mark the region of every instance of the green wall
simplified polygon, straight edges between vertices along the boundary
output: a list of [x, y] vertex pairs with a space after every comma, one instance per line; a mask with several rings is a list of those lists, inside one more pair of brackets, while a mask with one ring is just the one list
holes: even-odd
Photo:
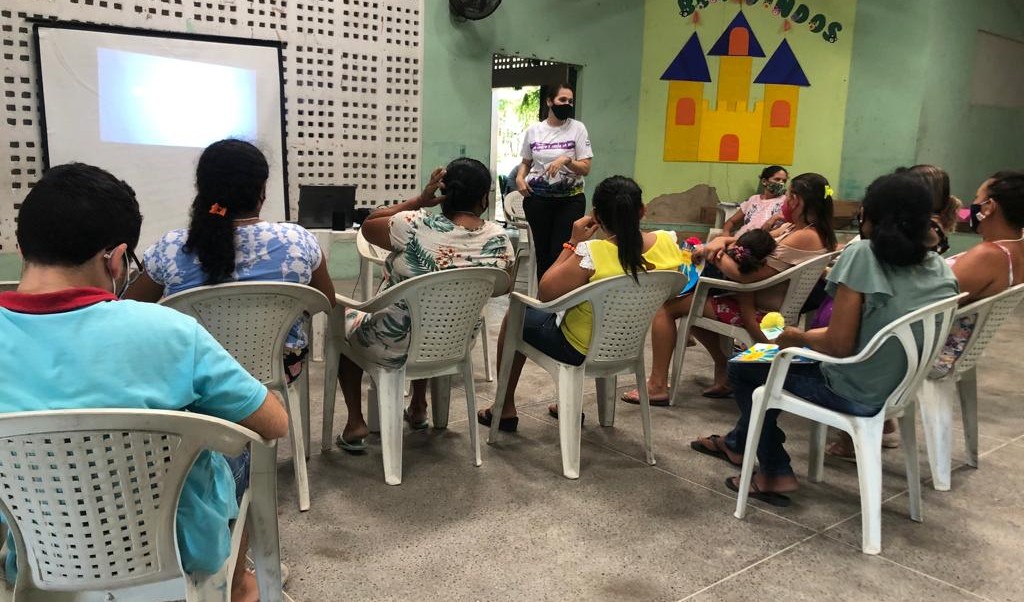
[[587, 126], [595, 154], [588, 182], [588, 192], [603, 178], [615, 174], [632, 174], [634, 165], [644, 10], [644, 2], [637, 0], [579, 0], [555, 2], [548, 0], [508, 0], [489, 18], [476, 22], [455, 23], [450, 19], [447, 2], [432, 0], [424, 3], [424, 43], [422, 152], [421, 175], [424, 181], [433, 167], [445, 164], [462, 152], [489, 165], [491, 116], [491, 66], [493, 53], [527, 56], [581, 65], [578, 83], [579, 108], [577, 117]]
[[[759, 174], [765, 165], [711, 162], [667, 162], [663, 160], [666, 108], [670, 83], [659, 78], [692, 34], [696, 31], [705, 55], [736, 15], [739, 7], [734, 1], [713, 4], [700, 11], [699, 23], [694, 25], [691, 18], [681, 18], [676, 0], [646, 0], [646, 7], [639, 119], [636, 130], [637, 140], [636, 173], [648, 200], [660, 194], [681, 192], [701, 183], [715, 187], [722, 202], [742, 202], [755, 192]], [[821, 173], [832, 182], [838, 181], [840, 172], [844, 113], [847, 106], [847, 83], [853, 48], [859, 42], [860, 26], [855, 0], [813, 0], [809, 5], [843, 26], [836, 43], [829, 43], [807, 30], [807, 25], [794, 25], [788, 33], [782, 30], [784, 20], [760, 3], [750, 6], [742, 4], [743, 12], [767, 57], [754, 59], [751, 79], [755, 78], [784, 38], [788, 41], [811, 85], [800, 88], [793, 162], [787, 167], [792, 175], [807, 172]], [[719, 57], [707, 57], [712, 82], [704, 86], [705, 99], [715, 99], [719, 75]], [[763, 98], [764, 86], [750, 82], [750, 106]]]
[[953, 193], [969, 203], [979, 182], [996, 170], [1013, 167], [1024, 168], [1021, 140], [1024, 135], [1024, 110], [973, 106], [969, 104], [976, 30], [981, 30], [1024, 41], [1024, 14], [1019, 0], [905, 0], [895, 3], [890, 0], [858, 0], [857, 27], [850, 81], [842, 160], [843, 166], [840, 194], [846, 198], [857, 198], [874, 178], [903, 164], [934, 163], [950, 172]]

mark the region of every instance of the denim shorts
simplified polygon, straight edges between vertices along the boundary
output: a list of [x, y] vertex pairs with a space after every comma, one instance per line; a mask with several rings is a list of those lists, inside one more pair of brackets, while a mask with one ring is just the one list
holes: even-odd
[[556, 323], [556, 314], [543, 312], [527, 306], [525, 315], [523, 333], [523, 340], [535, 348], [557, 361], [576, 366], [582, 365], [586, 356], [580, 352], [568, 342], [560, 328]]
[[224, 456], [231, 470], [236, 489], [236, 500], [239, 504], [244, 494], [249, 487], [250, 479], [251, 449], [247, 444], [244, 450], [239, 456], [232, 457]]

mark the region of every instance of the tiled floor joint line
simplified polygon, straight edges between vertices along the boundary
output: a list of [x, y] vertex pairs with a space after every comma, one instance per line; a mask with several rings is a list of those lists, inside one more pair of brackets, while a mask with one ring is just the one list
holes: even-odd
[[693, 598], [758, 566], [820, 535], [816, 532], [803, 538], [741, 569], [678, 600], [677, 602], [684, 602]]
[[[992, 602], [991, 599], [939, 578], [909, 566], [902, 564], [883, 554], [874, 556], [879, 559], [933, 581], [949, 587], [969, 596], [989, 602]], [[853, 544], [842, 540], [835, 537], [824, 531], [823, 536], [832, 541], [859, 551], [861, 550], [860, 545]]]

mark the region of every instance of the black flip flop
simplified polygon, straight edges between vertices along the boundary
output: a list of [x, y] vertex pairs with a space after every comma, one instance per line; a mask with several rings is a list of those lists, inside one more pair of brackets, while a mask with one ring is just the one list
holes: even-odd
[[[735, 467], [741, 467], [742, 463], [736, 463], [731, 460], [727, 453], [716, 447], [716, 449], [709, 449], [698, 440], [690, 442], [691, 449], [700, 453], [724, 460]], [[718, 435], [712, 435], [706, 438], [716, 442], [723, 438]]]
[[700, 394], [704, 397], [714, 399], [725, 399], [732, 398], [734, 394], [733, 391], [723, 392], [715, 392], [705, 391]]
[[[557, 408], [557, 404], [554, 408], [550, 407], [548, 409], [549, 416], [550, 416], [557, 420], [559, 417]], [[581, 413], [581, 426], [585, 421], [585, 413]]]
[[[788, 507], [791, 503], [791, 498], [783, 494], [774, 492], [763, 492], [758, 489], [755, 482], [751, 479], [751, 485], [752, 491], [748, 492], [748, 496], [773, 506], [780, 507]], [[740, 477], [731, 477], [726, 479], [725, 484], [728, 489], [738, 493], [738, 486], [737, 481]]]
[[[499, 419], [498, 429], [503, 432], [516, 432], [518, 427], [519, 417], [514, 417]], [[490, 427], [493, 420], [493, 412], [489, 409], [480, 410], [477, 414], [477, 419], [478, 423], [484, 426]]]

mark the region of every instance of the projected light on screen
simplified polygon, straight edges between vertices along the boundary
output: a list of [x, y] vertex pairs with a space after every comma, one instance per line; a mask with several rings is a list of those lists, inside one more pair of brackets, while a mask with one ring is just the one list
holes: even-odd
[[100, 138], [105, 142], [200, 148], [220, 139], [231, 137], [251, 140], [257, 138], [257, 82], [255, 73], [247, 69], [102, 48], [97, 48], [99, 84]]

